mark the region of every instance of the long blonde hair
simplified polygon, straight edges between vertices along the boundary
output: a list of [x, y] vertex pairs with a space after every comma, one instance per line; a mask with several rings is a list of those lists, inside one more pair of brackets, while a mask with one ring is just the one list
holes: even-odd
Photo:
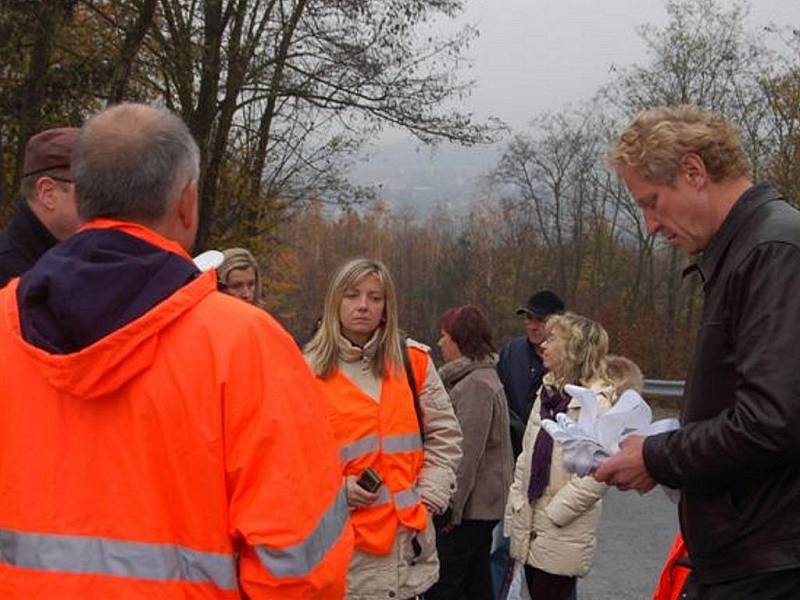
[[339, 313], [342, 300], [347, 289], [354, 287], [366, 277], [372, 275], [376, 276], [382, 286], [385, 300], [384, 315], [376, 351], [371, 362], [371, 370], [375, 376], [382, 377], [389, 365], [399, 371], [402, 367], [401, 338], [398, 321], [397, 297], [393, 280], [387, 268], [382, 262], [365, 258], [356, 258], [341, 266], [331, 279], [326, 295], [321, 323], [315, 335], [304, 348], [314, 373], [322, 378], [329, 377], [335, 371], [340, 349], [346, 342], [342, 333]]
[[607, 333], [601, 324], [586, 317], [569, 312], [549, 317], [544, 328], [549, 336], [554, 331], [564, 338], [564, 351], [561, 363], [551, 371], [551, 377], [560, 389], [567, 383], [587, 386], [598, 380], [608, 380], [606, 358], [608, 353], [609, 341]]

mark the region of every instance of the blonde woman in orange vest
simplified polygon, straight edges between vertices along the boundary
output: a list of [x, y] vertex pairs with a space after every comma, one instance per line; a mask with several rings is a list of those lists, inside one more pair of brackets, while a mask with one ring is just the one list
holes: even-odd
[[360, 258], [348, 262], [335, 273], [328, 288], [321, 326], [306, 348], [306, 357], [320, 384], [343, 462], [347, 500], [356, 537], [356, 549], [348, 570], [348, 600], [407, 599], [416, 597], [437, 582], [439, 569], [432, 515], [444, 513], [455, 489], [456, 473], [461, 456], [461, 431], [450, 401], [425, 346], [410, 339], [404, 339], [399, 330], [395, 288], [389, 272], [381, 262]]

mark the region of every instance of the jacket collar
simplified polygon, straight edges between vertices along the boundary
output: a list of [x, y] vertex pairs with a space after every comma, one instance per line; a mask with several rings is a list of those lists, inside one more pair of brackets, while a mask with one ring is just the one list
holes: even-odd
[[496, 369], [497, 357], [495, 354], [491, 354], [480, 360], [474, 360], [468, 357], [464, 356], [447, 363], [440, 368], [439, 374], [445, 385], [450, 388], [473, 371], [480, 369]]
[[20, 199], [14, 216], [8, 230], [9, 236], [19, 251], [31, 261], [34, 261], [59, 242], [38, 218], [24, 199]]
[[763, 183], [751, 187], [743, 193], [733, 206], [721, 225], [698, 260], [683, 271], [684, 277], [695, 270], [699, 272], [705, 284], [712, 279], [718, 268], [726, 251], [736, 234], [758, 209], [768, 202], [782, 199], [782, 195], [774, 188], [768, 184]]
[[117, 230], [142, 240], [165, 251], [178, 255], [191, 261], [190, 255], [175, 241], [169, 240], [152, 229], [140, 224], [127, 221], [103, 218], [98, 218], [85, 223], [78, 231], [84, 231], [94, 229], [110, 229]]
[[340, 360], [349, 363], [364, 360], [370, 363], [377, 353], [379, 340], [382, 328], [378, 327], [363, 348], [355, 345], [342, 335], [340, 336], [338, 352]]

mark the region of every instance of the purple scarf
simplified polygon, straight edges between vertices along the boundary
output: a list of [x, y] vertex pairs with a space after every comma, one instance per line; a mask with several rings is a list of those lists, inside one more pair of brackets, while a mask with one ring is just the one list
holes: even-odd
[[[528, 495], [529, 501], [532, 503], [541, 497], [549, 482], [553, 447], [553, 439], [543, 428], [538, 431], [533, 450]], [[570, 401], [569, 396], [550, 386], [542, 385], [541, 398], [540, 418], [545, 419], [554, 419], [557, 414], [565, 412]]]

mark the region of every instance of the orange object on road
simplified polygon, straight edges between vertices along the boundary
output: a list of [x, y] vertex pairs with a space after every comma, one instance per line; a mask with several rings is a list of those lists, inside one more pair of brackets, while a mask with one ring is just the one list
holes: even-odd
[[659, 580], [658, 586], [653, 595], [652, 600], [679, 600], [680, 596], [691, 570], [687, 567], [676, 562], [689, 556], [682, 537], [681, 532], [677, 533], [673, 544], [669, 552]]

